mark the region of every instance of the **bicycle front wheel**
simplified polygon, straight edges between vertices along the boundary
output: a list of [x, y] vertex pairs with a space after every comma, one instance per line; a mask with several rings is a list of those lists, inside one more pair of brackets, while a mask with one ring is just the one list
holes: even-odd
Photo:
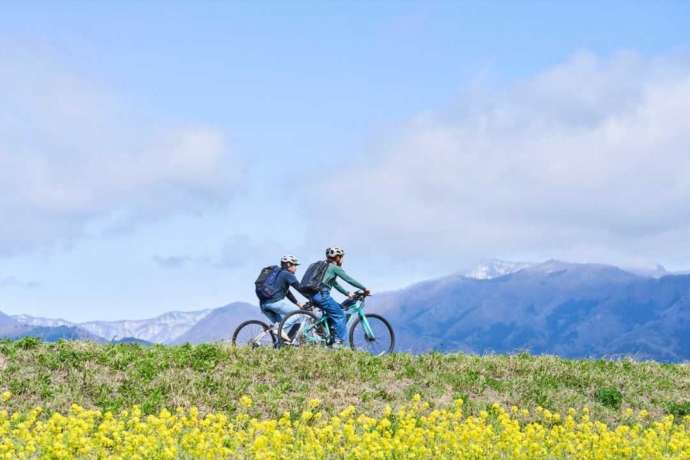
[[282, 345], [303, 346], [301, 345], [322, 346], [327, 345], [329, 335], [325, 319], [320, 317], [311, 311], [299, 310], [290, 313], [283, 318], [280, 324], [278, 332], [279, 342]]
[[386, 319], [377, 314], [366, 314], [364, 322], [361, 316], [356, 319], [349, 331], [349, 337], [350, 345], [353, 350], [359, 350], [366, 351], [376, 356], [380, 356], [384, 354], [393, 352], [395, 345], [395, 335], [392, 327]]
[[248, 347], [253, 348], [273, 346], [275, 342], [275, 337], [269, 325], [259, 320], [249, 320], [240, 324], [233, 333], [232, 340], [232, 345], [239, 347]]

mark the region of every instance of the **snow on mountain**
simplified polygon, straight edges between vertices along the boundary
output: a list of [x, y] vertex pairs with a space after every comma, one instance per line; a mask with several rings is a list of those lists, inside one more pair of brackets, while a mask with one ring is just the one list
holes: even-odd
[[[575, 267], [577, 264], [556, 260], [550, 260], [540, 263], [517, 262], [495, 259], [489, 259], [482, 262], [472, 270], [463, 275], [468, 278], [483, 280], [491, 279], [510, 274], [527, 268], [545, 273], [563, 270], [564, 269]], [[670, 272], [663, 266], [658, 264], [653, 267], [622, 267], [621, 270], [643, 277], [657, 279], [669, 275], [675, 275], [688, 274], [685, 272]], [[604, 266], [601, 264], [591, 264], [596, 265]]]
[[646, 277], [655, 278], [661, 278], [661, 277], [673, 274], [683, 274], [681, 273], [674, 273], [667, 271], [663, 265], [658, 264], [654, 267], [635, 267], [631, 268], [625, 267], [623, 269], [631, 273]]
[[34, 317], [27, 315], [14, 315], [13, 319], [21, 324], [29, 326], [52, 327], [67, 326], [80, 328], [109, 341], [121, 339], [126, 337], [139, 339], [156, 343], [168, 343], [185, 333], [190, 329], [200, 320], [207, 316], [212, 310], [206, 309], [201, 311], [183, 312], [178, 311], [169, 312], [153, 318], [137, 320], [103, 321], [93, 321], [81, 323], [73, 323], [65, 320]]
[[469, 272], [464, 275], [468, 278], [486, 280], [504, 276], [535, 265], [534, 263], [521, 262], [505, 261], [497, 259], [491, 259], [482, 262]]
[[22, 324], [32, 326], [49, 327], [70, 326], [75, 326], [78, 324], [61, 319], [55, 319], [38, 317], [34, 317], [29, 315], [23, 314], [13, 315], [12, 316], [15, 320]]
[[157, 343], [168, 343], [189, 330], [200, 320], [210, 313], [211, 308], [199, 311], [187, 312], [169, 312], [151, 319], [111, 321], [95, 321], [80, 323], [80, 327], [96, 335], [103, 337], [108, 340], [121, 339], [125, 337], [131, 337]]

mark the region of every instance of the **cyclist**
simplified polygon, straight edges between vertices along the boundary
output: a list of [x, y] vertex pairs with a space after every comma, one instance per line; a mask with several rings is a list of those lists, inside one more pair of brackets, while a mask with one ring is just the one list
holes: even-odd
[[[301, 293], [298, 280], [295, 275], [297, 269], [300, 264], [298, 258], [292, 255], [286, 255], [281, 258], [281, 270], [277, 276], [273, 285], [275, 293], [271, 298], [264, 300], [260, 300], [260, 307], [263, 314], [272, 322], [276, 325], [288, 314], [303, 307], [303, 303], [299, 302], [290, 290], [290, 287]], [[287, 298], [293, 305], [289, 304], [282, 299]], [[283, 337], [285, 340], [289, 337]]]
[[342, 267], [344, 257], [345, 253], [343, 249], [336, 247], [330, 247], [326, 249], [326, 257], [329, 264], [321, 283], [321, 290], [312, 297], [312, 300], [320, 306], [335, 326], [336, 339], [333, 345], [336, 348], [342, 347], [346, 337], [346, 320], [343, 306], [334, 300], [330, 293], [333, 287], [343, 294], [347, 296], [349, 300], [353, 300], [354, 294], [349, 292], [338, 283], [338, 278], [359, 289], [363, 290], [367, 296], [371, 292], [360, 283], [348, 275]]

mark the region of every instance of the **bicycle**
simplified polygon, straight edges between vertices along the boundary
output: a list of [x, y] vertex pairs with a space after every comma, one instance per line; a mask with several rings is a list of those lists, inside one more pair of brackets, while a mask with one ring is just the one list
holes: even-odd
[[[393, 352], [395, 344], [395, 335], [392, 327], [388, 321], [380, 315], [372, 313], [364, 313], [366, 293], [359, 291], [354, 294], [351, 304], [347, 305], [346, 313], [349, 344], [352, 350], [365, 350], [376, 356]], [[290, 327], [286, 332], [290, 338], [288, 342], [280, 341], [279, 346], [284, 344], [295, 346], [307, 345], [322, 346], [329, 346], [333, 344], [335, 337], [333, 329], [329, 323], [330, 321], [322, 308], [315, 304], [309, 303], [310, 307], [292, 312], [283, 318], [278, 329], [278, 335], [282, 336], [283, 329], [287, 322]], [[314, 309], [321, 310], [321, 314], [314, 313]]]

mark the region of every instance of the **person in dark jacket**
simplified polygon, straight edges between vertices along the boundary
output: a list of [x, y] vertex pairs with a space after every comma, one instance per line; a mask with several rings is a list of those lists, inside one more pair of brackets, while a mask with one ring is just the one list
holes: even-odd
[[[260, 307], [263, 314], [273, 323], [278, 324], [286, 315], [303, 307], [303, 303], [299, 302], [290, 289], [291, 288], [301, 293], [298, 281], [295, 274], [300, 264], [296, 256], [289, 255], [281, 257], [281, 271], [277, 276], [274, 285], [275, 289], [275, 293], [271, 298], [264, 300], [260, 300]], [[292, 305], [284, 301], [286, 297], [292, 304]], [[285, 325], [290, 327], [290, 324]]]

